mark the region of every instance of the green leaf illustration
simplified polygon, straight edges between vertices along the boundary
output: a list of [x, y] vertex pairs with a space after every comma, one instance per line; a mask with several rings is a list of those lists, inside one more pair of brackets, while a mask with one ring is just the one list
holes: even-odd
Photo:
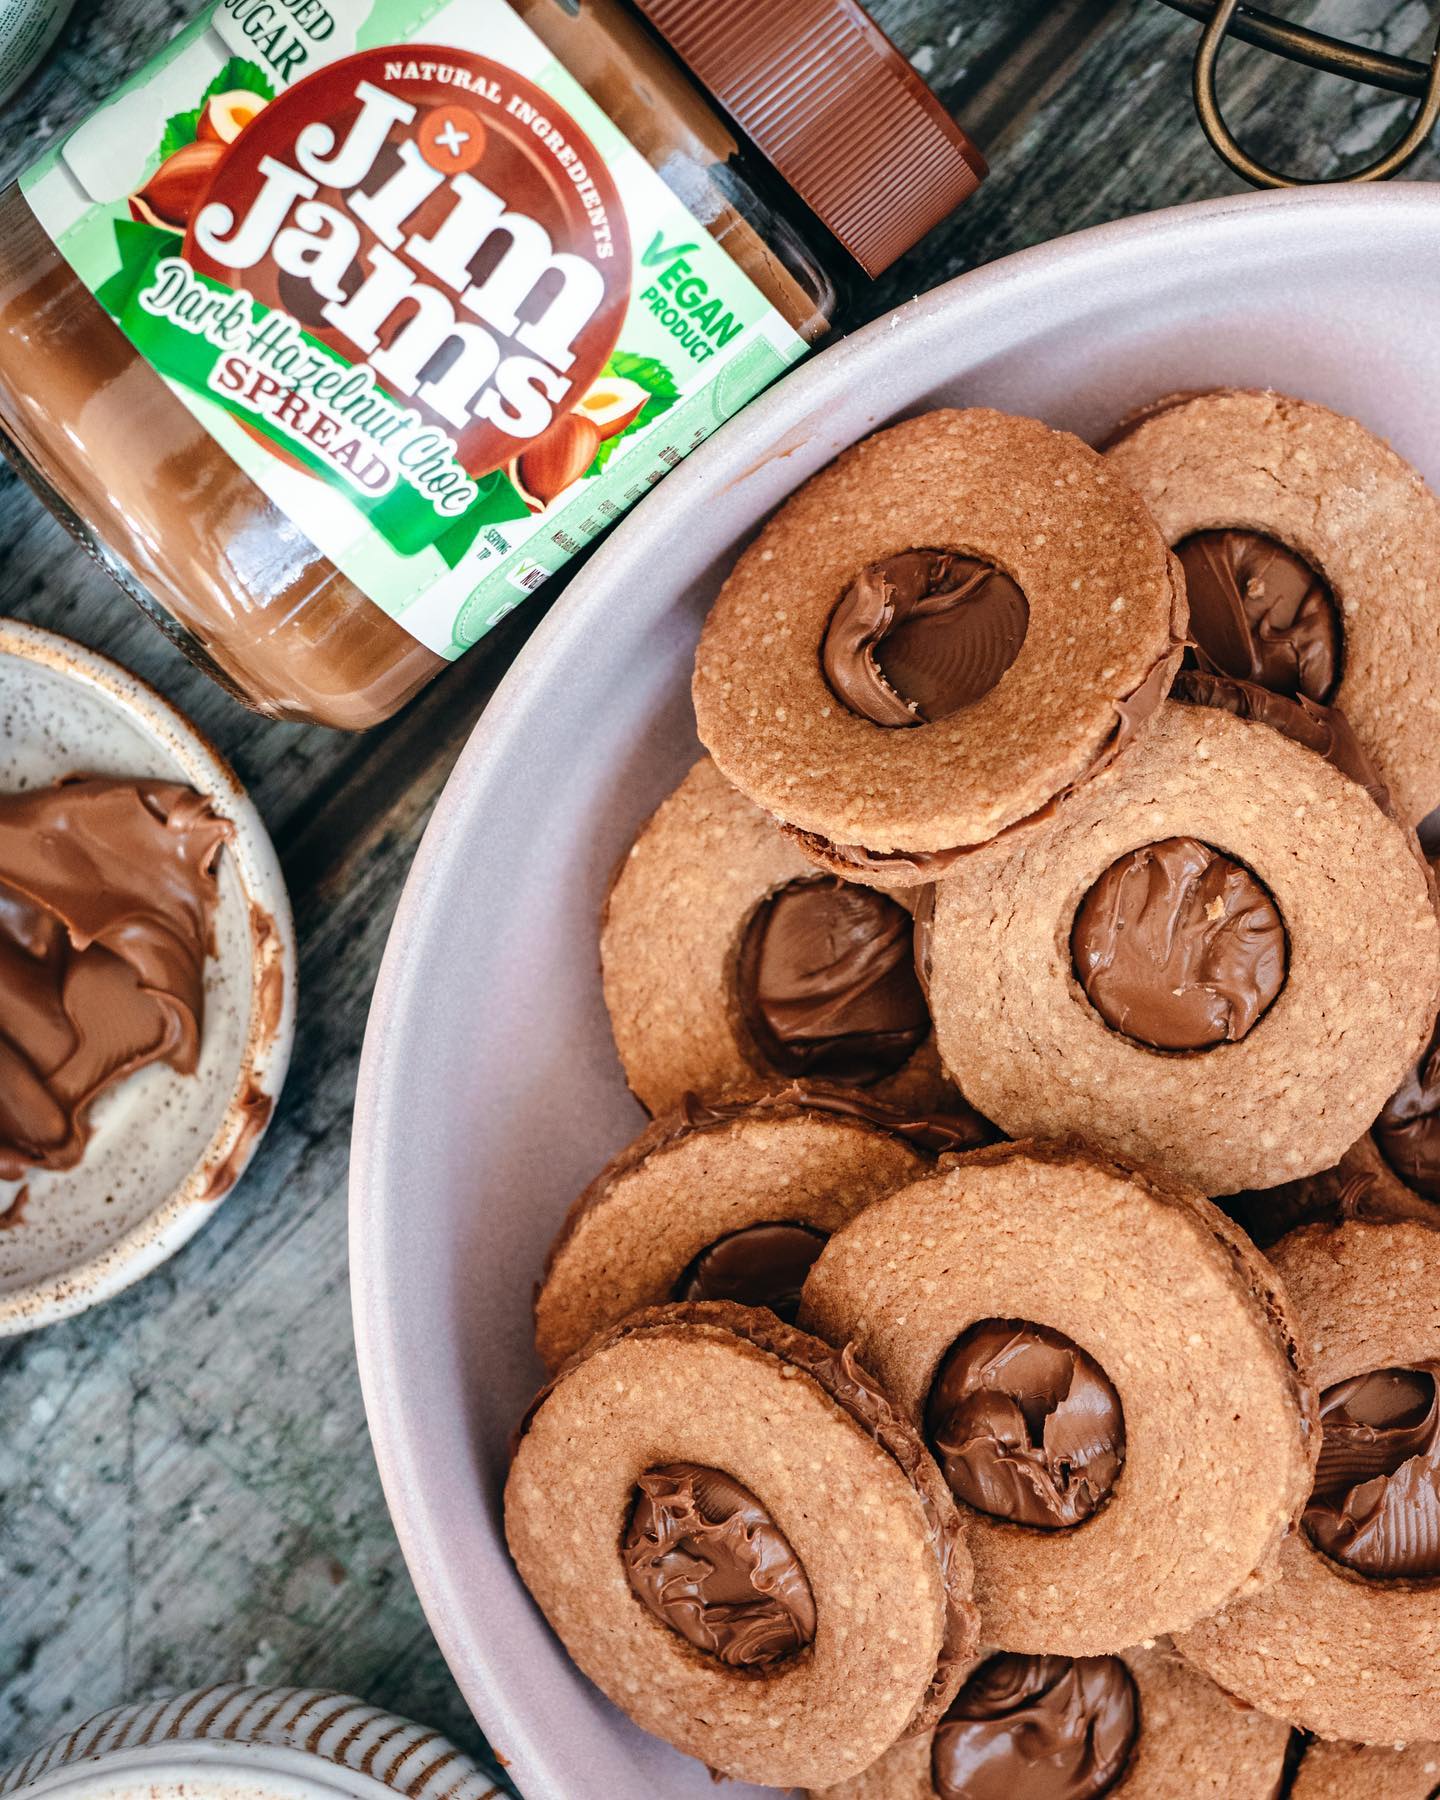
[[179, 242], [175, 234], [128, 218], [114, 220], [113, 230], [119, 255], [119, 266], [115, 273], [96, 289], [96, 299], [106, 312], [117, 319], [131, 298], [138, 282], [153, 261], [157, 251], [169, 251]]
[[678, 400], [679, 394], [670, 369], [658, 359], [617, 350], [608, 361], [600, 378], [609, 375], [630, 381], [647, 390], [650, 396], [634, 419], [620, 432], [602, 442], [593, 463], [585, 473], [588, 479], [602, 470], [618, 446], [630, 435], [645, 428]]
[[159, 159], [163, 161], [185, 146], [195, 141], [200, 117], [200, 108], [173, 115], [167, 120], [159, 146]]
[[654, 397], [668, 396], [670, 403], [679, 396], [671, 370], [657, 358], [640, 356], [631, 352], [616, 351], [608, 361], [603, 372], [632, 381], [644, 388]]
[[207, 99], [217, 94], [238, 90], [254, 92], [269, 102], [275, 97], [274, 89], [259, 66], [244, 57], [231, 57], [206, 89], [203, 98]]
[[479, 480], [477, 498], [460, 518], [434, 541], [434, 546], [450, 568], [454, 569], [469, 551], [483, 526], [529, 517], [529, 508], [505, 473], [497, 469]]
[[274, 90], [264, 73], [256, 64], [242, 57], [231, 57], [205, 89], [200, 107], [172, 115], [166, 122], [157, 155], [162, 162], [179, 150], [196, 140], [205, 102], [215, 95], [241, 90], [254, 93], [267, 101], [274, 99]]

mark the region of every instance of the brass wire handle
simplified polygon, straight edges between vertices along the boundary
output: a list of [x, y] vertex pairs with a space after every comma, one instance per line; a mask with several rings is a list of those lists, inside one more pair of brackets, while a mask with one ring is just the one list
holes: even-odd
[[1166, 5], [1204, 23], [1194, 65], [1193, 92], [1200, 123], [1213, 148], [1234, 171], [1257, 187], [1283, 188], [1316, 184], [1322, 178], [1289, 176], [1266, 167], [1240, 145], [1225, 123], [1217, 95], [1216, 68], [1227, 33], [1319, 70], [1420, 99], [1421, 105], [1401, 138], [1374, 161], [1340, 179], [1350, 182], [1378, 181], [1394, 174], [1421, 149], [1440, 116], [1440, 44], [1428, 64], [1371, 51], [1290, 23], [1235, 0], [1163, 0]]

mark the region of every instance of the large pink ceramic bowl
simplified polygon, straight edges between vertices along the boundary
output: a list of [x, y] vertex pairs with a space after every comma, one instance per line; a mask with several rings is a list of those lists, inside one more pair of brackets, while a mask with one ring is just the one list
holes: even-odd
[[633, 1729], [571, 1666], [507, 1563], [499, 1512], [508, 1434], [540, 1376], [529, 1339], [529, 1300], [548, 1240], [575, 1192], [642, 1123], [613, 1053], [599, 983], [595, 927], [607, 876], [631, 834], [696, 755], [688, 692], [691, 653], [707, 605], [738, 550], [786, 494], [853, 440], [896, 415], [938, 405], [988, 403], [1093, 435], [1133, 404], [1172, 390], [1226, 384], [1280, 387], [1355, 414], [1440, 483], [1440, 187], [1416, 186], [1249, 197], [1166, 212], [1081, 234], [960, 278], [816, 357], [703, 447], [621, 526], [538, 630], [479, 725], [426, 834], [395, 923], [374, 1003], [360, 1080], [352, 1174], [352, 1257], [359, 1354], [371, 1427], [392, 1514], [427, 1615], [462, 1689], [529, 1800], [714, 1799], [708, 1773]]

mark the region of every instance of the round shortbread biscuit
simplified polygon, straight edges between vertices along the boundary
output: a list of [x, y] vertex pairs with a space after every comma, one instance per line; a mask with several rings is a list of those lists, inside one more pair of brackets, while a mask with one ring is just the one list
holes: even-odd
[[[1368, 1579], [1324, 1555], [1301, 1528], [1282, 1544], [1276, 1580], [1262, 1591], [1235, 1600], [1179, 1638], [1181, 1651], [1229, 1690], [1278, 1717], [1323, 1737], [1381, 1744], [1440, 1737], [1440, 1583]], [[1314, 1348], [1316, 1382], [1322, 1393], [1338, 1384], [1373, 1371], [1440, 1362], [1440, 1233], [1415, 1221], [1372, 1223], [1352, 1220], [1335, 1227], [1309, 1225], [1276, 1245], [1270, 1255]]]
[[[652, 1309], [597, 1340], [543, 1391], [520, 1430], [505, 1494], [506, 1537], [518, 1571], [580, 1670], [641, 1726], [731, 1777], [779, 1787], [832, 1784], [868, 1765], [904, 1733], [933, 1725], [953, 1697], [977, 1638], [968, 1553], [945, 1483], [916, 1435], [848, 1352], [838, 1352], [760, 1310], [713, 1304]], [[729, 1667], [660, 1620], [631, 1587], [621, 1551], [641, 1475], [677, 1463], [717, 1469], [759, 1501], [798, 1559], [813, 1597], [813, 1637], [804, 1649], [762, 1670]]]
[[1285, 1299], [1265, 1261], [1219, 1211], [1190, 1188], [1069, 1146], [1001, 1145], [948, 1160], [940, 1172], [875, 1203], [829, 1241], [806, 1281], [799, 1320], [806, 1328], [854, 1350], [920, 1427], [948, 1352], [978, 1320], [1014, 1321], [1061, 1334], [1088, 1355], [1114, 1387], [1123, 1417], [1123, 1466], [1094, 1515], [1069, 1529], [1042, 1529], [965, 1507], [985, 1640], [1003, 1649], [1078, 1656], [1108, 1653], [1192, 1623], [1263, 1576], [1309, 1492], [1315, 1447], [1314, 1398]]
[[[1011, 1137], [1074, 1131], [1098, 1147], [1166, 1169], [1211, 1195], [1268, 1187], [1329, 1168], [1363, 1132], [1412, 1063], [1433, 1024], [1440, 981], [1440, 939], [1429, 876], [1410, 833], [1382, 812], [1362, 787], [1313, 752], [1266, 725], [1208, 706], [1167, 702], [1145, 742], [1040, 821], [963, 858], [938, 888], [929, 939], [931, 1008], [943, 1061], [974, 1105]], [[1197, 1050], [1159, 1050], [1110, 1027], [1078, 980], [1071, 935], [1083, 903], [1114, 865], [1143, 847], [1187, 842], [1208, 846], [1242, 867], [1266, 890], [1285, 930], [1286, 968], [1278, 996], [1240, 1039]]]
[[[604, 991], [615, 1041], [631, 1090], [652, 1115], [671, 1110], [687, 1091], [706, 1094], [792, 1074], [775, 1067], [743, 1018], [737, 983], [741, 946], [759, 908], [791, 885], [825, 880], [767, 815], [727, 782], [708, 757], [703, 757], [646, 822], [616, 873], [601, 918], [601, 956]], [[941, 1070], [931, 1031], [890, 1072], [853, 1083], [874, 1095], [906, 1105], [963, 1109], [963, 1102]]]
[[1239, 528], [1263, 534], [1298, 554], [1324, 579], [1339, 609], [1342, 641], [1338, 685], [1321, 697], [1340, 707], [1372, 754], [1405, 822], [1415, 824], [1440, 801], [1440, 504], [1411, 465], [1357, 422], [1320, 406], [1276, 393], [1226, 389], [1159, 402], [1122, 429], [1107, 452], [1109, 464], [1140, 492], [1171, 547], [1200, 532]]
[[[793, 495], [740, 558], [711, 610], [697, 652], [693, 689], [699, 735], [726, 777], [790, 828], [809, 855], [855, 880], [898, 887], [928, 881], [956, 848], [982, 843], [1087, 778], [1127, 743], [1141, 736], [1178, 663], [1185, 619], [1183, 580], [1143, 505], [1093, 450], [1037, 421], [978, 409], [932, 412], [885, 429], [852, 448]], [[1029, 611], [1019, 652], [990, 691], [933, 722], [884, 725], [841, 700], [822, 667], [822, 650], [837, 609], [863, 573], [913, 549], [975, 557], [1018, 584]]]
[[945, 1123], [885, 1107], [841, 1090], [819, 1090], [794, 1084], [740, 1104], [687, 1101], [681, 1109], [658, 1120], [607, 1165], [574, 1203], [550, 1251], [535, 1303], [536, 1347], [546, 1367], [552, 1370], [599, 1332], [639, 1309], [690, 1297], [679, 1290], [706, 1250], [758, 1226], [797, 1225], [815, 1235], [814, 1254], [826, 1237], [879, 1196], [922, 1176], [949, 1138]]
[[[1119, 1653], [1134, 1682], [1140, 1727], [1118, 1780], [1104, 1790], [1108, 1800], [1192, 1800], [1205, 1795], [1220, 1800], [1274, 1800], [1281, 1791], [1291, 1736], [1290, 1728], [1254, 1709], [1243, 1707], [1163, 1643]], [[863, 1774], [814, 1796], [811, 1800], [943, 1800], [933, 1774], [934, 1731], [897, 1745]], [[1017, 1763], [1022, 1768], [1054, 1751], [1053, 1740], [1018, 1747]], [[1053, 1792], [1071, 1792], [1057, 1783]]]

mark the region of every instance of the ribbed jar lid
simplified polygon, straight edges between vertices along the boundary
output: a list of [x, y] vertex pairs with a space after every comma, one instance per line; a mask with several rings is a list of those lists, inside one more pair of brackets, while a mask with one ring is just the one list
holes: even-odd
[[870, 275], [877, 275], [973, 193], [988, 170], [983, 155], [856, 0], [634, 0], [639, 9], [756, 147]]

